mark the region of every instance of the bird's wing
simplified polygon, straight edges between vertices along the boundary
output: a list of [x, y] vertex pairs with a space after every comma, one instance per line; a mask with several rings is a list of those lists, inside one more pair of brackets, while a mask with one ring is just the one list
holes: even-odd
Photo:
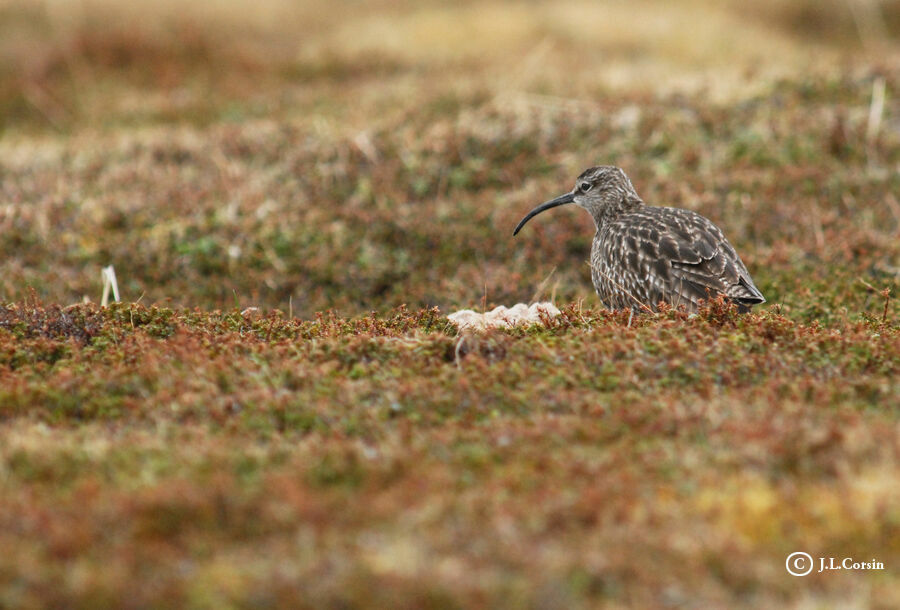
[[707, 299], [722, 295], [746, 305], [764, 302], [738, 255], [719, 229], [711, 221], [691, 211], [682, 209], [648, 207], [639, 212], [646, 217], [637, 222], [630, 222], [625, 241], [628, 256], [648, 288], [647, 298], [652, 308], [661, 300], [676, 306], [683, 305], [689, 309], [697, 309], [700, 299]]

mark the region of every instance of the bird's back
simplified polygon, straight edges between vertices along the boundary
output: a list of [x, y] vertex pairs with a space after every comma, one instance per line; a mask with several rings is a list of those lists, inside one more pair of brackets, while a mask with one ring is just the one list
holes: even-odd
[[591, 256], [592, 280], [600, 298], [609, 307], [617, 309], [656, 310], [658, 303], [663, 301], [673, 306], [682, 306], [691, 311], [696, 311], [701, 300], [723, 295], [745, 308], [765, 301], [739, 256], [718, 227], [704, 217], [690, 210], [642, 205], [603, 222], [595, 235]]

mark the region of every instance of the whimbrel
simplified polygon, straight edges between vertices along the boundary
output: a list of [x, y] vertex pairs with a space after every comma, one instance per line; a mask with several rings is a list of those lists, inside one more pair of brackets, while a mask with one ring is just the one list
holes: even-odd
[[597, 229], [592, 245], [590, 261], [593, 284], [600, 299], [608, 308], [656, 311], [660, 301], [695, 312], [701, 300], [722, 296], [737, 303], [742, 312], [765, 301], [739, 256], [718, 227], [706, 218], [690, 210], [645, 205], [623, 170], [612, 166], [597, 166], [584, 171], [577, 179], [572, 191], [539, 205], [526, 215], [515, 228], [514, 235], [533, 217], [546, 210], [572, 202], [591, 213]]

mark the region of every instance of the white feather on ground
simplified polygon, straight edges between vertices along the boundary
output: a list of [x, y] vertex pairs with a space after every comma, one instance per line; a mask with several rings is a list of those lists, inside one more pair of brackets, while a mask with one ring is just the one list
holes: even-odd
[[529, 306], [523, 303], [517, 304], [510, 308], [499, 306], [486, 313], [479, 313], [469, 309], [461, 310], [448, 315], [448, 319], [457, 324], [460, 329], [468, 328], [473, 330], [492, 328], [504, 328], [512, 326], [541, 323], [541, 315], [555, 317], [562, 312], [550, 302], [540, 302]]

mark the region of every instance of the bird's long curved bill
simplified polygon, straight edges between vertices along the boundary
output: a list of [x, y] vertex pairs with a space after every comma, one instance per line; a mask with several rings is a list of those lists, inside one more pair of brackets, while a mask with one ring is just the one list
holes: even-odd
[[513, 235], [515, 236], [528, 221], [535, 216], [549, 209], [562, 205], [575, 202], [574, 201], [573, 193], [570, 192], [554, 199], [541, 204], [528, 213], [518, 224], [515, 229]]

